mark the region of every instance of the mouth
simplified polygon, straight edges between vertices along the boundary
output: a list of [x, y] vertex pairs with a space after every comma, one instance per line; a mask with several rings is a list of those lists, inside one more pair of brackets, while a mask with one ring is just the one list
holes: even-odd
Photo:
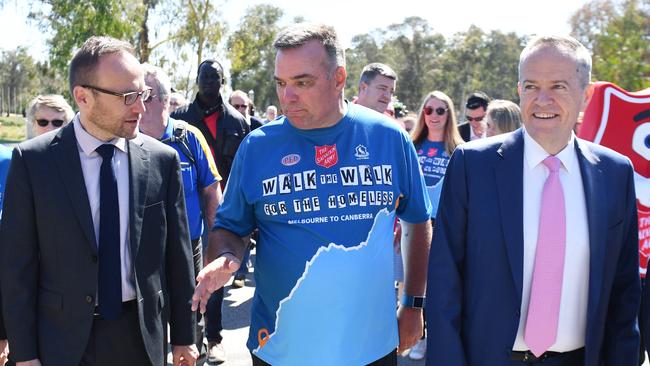
[[555, 118], [559, 116], [558, 114], [550, 113], [533, 113], [533, 117], [540, 119], [546, 120]]

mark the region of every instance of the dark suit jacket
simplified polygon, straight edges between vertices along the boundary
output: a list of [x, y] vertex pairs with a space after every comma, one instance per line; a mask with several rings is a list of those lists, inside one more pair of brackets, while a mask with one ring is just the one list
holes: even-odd
[[460, 134], [462, 138], [465, 142], [469, 142], [471, 137], [471, 126], [469, 122], [465, 122], [457, 126]]
[[[43, 365], [78, 365], [86, 346], [93, 322], [98, 273], [97, 249], [92, 218], [84, 181], [73, 123], [57, 131], [46, 134], [20, 144], [14, 151], [7, 182], [5, 206], [0, 234], [0, 254], [4, 317], [13, 360], [20, 361], [39, 358]], [[138, 139], [128, 141], [130, 195], [129, 231], [140, 327], [147, 352], [154, 365], [165, 365], [165, 343], [166, 321], [171, 322], [171, 344], [189, 345], [194, 343], [194, 319], [189, 303], [195, 284], [179, 161], [173, 149], [141, 133]]]
[[[436, 233], [430, 252], [426, 311], [428, 336], [427, 365], [459, 365], [508, 365], [520, 318], [523, 274], [523, 134], [521, 129], [515, 132], [459, 146], [454, 153], [447, 168], [436, 224]], [[639, 338], [636, 320], [640, 297], [638, 266], [638, 236], [633, 172], [630, 160], [608, 149], [576, 138], [576, 147], [586, 202], [590, 250], [585, 365], [637, 365]]]

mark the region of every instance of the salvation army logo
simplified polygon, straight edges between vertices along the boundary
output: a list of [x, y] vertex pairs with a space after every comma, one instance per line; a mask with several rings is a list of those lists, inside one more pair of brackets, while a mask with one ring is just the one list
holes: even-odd
[[285, 166], [291, 166], [297, 164], [300, 160], [301, 159], [300, 155], [296, 154], [290, 154], [285, 156], [284, 156], [281, 161], [281, 163]]
[[428, 157], [432, 157], [436, 155], [438, 151], [438, 149], [436, 148], [429, 148], [427, 154]]
[[332, 145], [315, 146], [315, 150], [316, 154], [315, 159], [316, 164], [323, 167], [328, 168], [332, 167], [338, 163], [338, 156], [336, 148], [336, 144]]

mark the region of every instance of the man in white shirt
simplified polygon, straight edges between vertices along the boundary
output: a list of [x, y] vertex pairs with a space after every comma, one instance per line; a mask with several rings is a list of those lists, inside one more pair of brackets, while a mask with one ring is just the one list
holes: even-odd
[[486, 138], [487, 124], [485, 118], [486, 112], [490, 99], [485, 93], [479, 91], [471, 94], [466, 103], [465, 108], [465, 122], [459, 125], [458, 128], [462, 138], [467, 142], [479, 139]]
[[524, 127], [514, 132], [456, 149], [448, 166], [440, 206], [435, 237], [431, 248], [427, 295], [428, 364], [461, 365], [522, 365], [542, 362], [546, 365], [637, 365], [639, 336], [636, 320], [640, 297], [638, 269], [638, 239], [633, 170], [629, 159], [608, 149], [577, 138], [572, 131], [586, 98], [592, 59], [586, 48], [573, 38], [550, 36], [533, 38], [520, 55], [518, 88]]

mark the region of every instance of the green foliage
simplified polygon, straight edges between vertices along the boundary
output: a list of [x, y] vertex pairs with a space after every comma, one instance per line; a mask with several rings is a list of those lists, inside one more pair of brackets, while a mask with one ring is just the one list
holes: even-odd
[[225, 24], [220, 21], [221, 17], [219, 12], [215, 7], [214, 3], [209, 0], [183, 0], [179, 2], [179, 6], [175, 15], [177, 30], [171, 33], [171, 37], [174, 47], [178, 50], [188, 46], [195, 52], [197, 66], [203, 61], [205, 53], [214, 52], [220, 42], [222, 37], [226, 30]]
[[39, 75], [37, 67], [33, 59], [27, 52], [27, 48], [21, 46], [14, 50], [0, 52], [0, 112], [5, 113], [8, 111], [14, 113], [21, 113], [29, 101], [38, 93], [39, 83], [38, 77]]
[[650, 87], [650, 0], [628, 0], [618, 3], [607, 0], [595, 0], [585, 5], [572, 16], [571, 23], [574, 35], [592, 51], [593, 62], [592, 79], [611, 82], [627, 90], [634, 91], [640, 90]]
[[349, 97], [356, 94], [358, 81], [361, 70], [366, 64], [373, 62], [383, 62], [394, 68], [398, 75], [396, 95], [410, 110], [418, 111], [424, 96], [434, 90], [441, 90], [451, 97], [459, 110], [468, 94], [477, 90], [483, 90], [493, 97], [517, 101], [516, 89], [518, 57], [524, 41], [514, 33], [506, 34], [496, 31], [487, 34], [477, 27], [471, 26], [467, 32], [459, 33], [448, 39], [441, 35], [435, 33], [424, 19], [417, 17], [405, 18], [403, 23], [389, 26], [387, 30], [376, 30], [369, 33], [355, 36], [350, 47], [347, 51], [347, 62], [348, 78], [346, 90]]
[[277, 105], [277, 99], [275, 91], [275, 84], [273, 80], [274, 70], [275, 51], [273, 47], [273, 42], [279, 30], [278, 22], [284, 13], [280, 8], [271, 5], [263, 4], [248, 8], [239, 25], [239, 29], [232, 34], [227, 40], [228, 57], [231, 62], [232, 89], [240, 89], [244, 91], [253, 90], [255, 94], [255, 105], [259, 108], [264, 108], [271, 104]]
[[50, 63], [61, 74], [65, 74], [69, 62], [75, 50], [88, 38], [95, 35], [104, 35], [128, 41], [133, 44], [141, 22], [143, 7], [142, 3], [134, 1], [104, 0], [87, 0], [83, 1], [69, 0], [40, 0], [42, 10], [33, 11], [29, 17], [38, 22], [42, 30], [53, 36], [47, 41], [50, 51]]

